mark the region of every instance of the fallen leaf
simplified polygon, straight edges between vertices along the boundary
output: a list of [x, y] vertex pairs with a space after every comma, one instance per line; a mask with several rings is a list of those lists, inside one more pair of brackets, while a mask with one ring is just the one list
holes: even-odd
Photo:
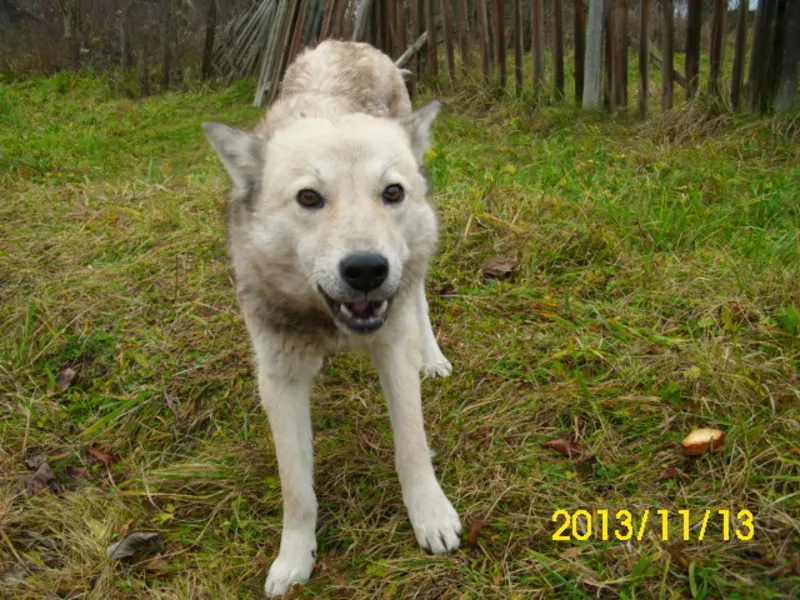
[[499, 573], [494, 576], [493, 581], [495, 585], [499, 585], [501, 583], [502, 579], [502, 573]]
[[64, 471], [67, 476], [77, 479], [90, 479], [90, 474], [88, 469], [84, 467], [75, 467], [70, 465], [66, 467]]
[[542, 447], [554, 450], [559, 453], [570, 458], [578, 458], [582, 451], [581, 447], [576, 443], [568, 440], [558, 438], [560, 439], [555, 439], [542, 443]]
[[78, 373], [73, 369], [69, 367], [66, 367], [59, 373], [56, 379], [56, 386], [59, 391], [64, 391], [69, 388], [74, 381]]
[[694, 429], [683, 441], [682, 445], [685, 453], [690, 456], [695, 456], [703, 454], [707, 452], [713, 452], [721, 448], [724, 441], [724, 432], [720, 430], [711, 428]]
[[156, 548], [160, 540], [160, 533], [156, 532], [137, 532], [129, 535], [108, 547], [107, 552], [108, 557], [115, 560], [120, 560], [144, 554], [152, 553]]
[[126, 522], [121, 528], [120, 530], [120, 534], [123, 538], [128, 535], [132, 526], [135, 522], [135, 519], [131, 518], [129, 518]]
[[109, 451], [94, 446], [87, 449], [87, 453], [94, 457], [106, 465], [109, 466], [115, 463], [119, 460], [119, 456]]
[[558, 554], [559, 557], [566, 560], [574, 558], [581, 554], [581, 548], [577, 546], [574, 546], [569, 548]]
[[471, 547], [475, 547], [477, 544], [478, 535], [483, 528], [485, 524], [481, 521], [475, 521], [471, 528], [470, 533], [468, 539], [468, 543]]
[[658, 479], [658, 481], [662, 481], [672, 479], [680, 479], [689, 480], [691, 477], [686, 473], [680, 469], [672, 466], [668, 466], [663, 470]]
[[456, 293], [455, 287], [449, 283], [443, 284], [435, 290], [435, 294], [442, 296], [450, 296]]
[[513, 257], [504, 257], [502, 258], [495, 258], [487, 260], [482, 266], [480, 270], [481, 274], [490, 278], [508, 278], [512, 276], [519, 261]]
[[54, 553], [43, 553], [38, 557], [46, 567], [53, 568], [64, 564], [64, 557], [62, 554]]
[[29, 572], [24, 566], [17, 563], [8, 563], [3, 567], [3, 571], [0, 574], [0, 582], [3, 582], [23, 579], [28, 576]]
[[27, 492], [32, 495], [38, 494], [49, 488], [55, 479], [55, 475], [47, 462], [44, 462], [35, 473], [19, 477], [19, 481], [24, 484]]
[[153, 572], [159, 572], [164, 570], [168, 566], [169, 562], [165, 556], [158, 552], [155, 556], [143, 562], [142, 565], [145, 570]]

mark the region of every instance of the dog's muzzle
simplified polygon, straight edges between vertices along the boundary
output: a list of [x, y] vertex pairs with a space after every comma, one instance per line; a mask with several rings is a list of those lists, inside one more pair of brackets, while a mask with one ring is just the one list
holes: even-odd
[[383, 255], [375, 252], [356, 252], [346, 256], [339, 264], [339, 275], [351, 292], [348, 296], [358, 298], [354, 300], [337, 300], [320, 288], [319, 291], [326, 301], [337, 323], [345, 329], [358, 333], [368, 333], [376, 331], [385, 323], [391, 299], [377, 292], [389, 275], [389, 262]]

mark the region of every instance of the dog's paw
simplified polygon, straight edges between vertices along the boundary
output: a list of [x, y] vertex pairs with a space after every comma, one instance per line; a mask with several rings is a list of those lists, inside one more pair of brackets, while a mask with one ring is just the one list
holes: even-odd
[[421, 547], [432, 554], [442, 554], [456, 550], [460, 546], [462, 529], [459, 517], [452, 505], [442, 491], [438, 488], [438, 493], [430, 494], [420, 494], [418, 498], [409, 503], [409, 516], [418, 542]]
[[423, 377], [448, 377], [452, 372], [452, 365], [437, 347], [434, 352], [424, 352], [422, 362], [421, 373]]
[[310, 551], [307, 557], [285, 557], [281, 555], [272, 563], [265, 583], [264, 590], [267, 597], [279, 597], [284, 595], [294, 584], [305, 582], [310, 578], [313, 568], [314, 561]]

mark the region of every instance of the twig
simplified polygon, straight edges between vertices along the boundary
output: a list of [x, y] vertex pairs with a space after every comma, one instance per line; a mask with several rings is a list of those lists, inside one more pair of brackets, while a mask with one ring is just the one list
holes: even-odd
[[[663, 59], [653, 51], [650, 51], [649, 56], [649, 62], [656, 68], [663, 71]], [[686, 86], [686, 81], [684, 76], [673, 68], [672, 73], [672, 79], [681, 86], [685, 88]], [[628, 38], [628, 43], [631, 48], [638, 50], [639, 46], [639, 40], [631, 34]]]

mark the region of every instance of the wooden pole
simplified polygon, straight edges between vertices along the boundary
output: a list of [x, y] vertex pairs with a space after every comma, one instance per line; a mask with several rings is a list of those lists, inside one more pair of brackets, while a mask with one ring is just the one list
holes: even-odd
[[714, 96], [718, 96], [720, 92], [720, 78], [722, 66], [724, 48], [725, 16], [727, 9], [727, 0], [714, 0], [714, 9], [711, 34], [710, 71], [709, 92]]
[[662, 111], [665, 112], [671, 109], [673, 105], [673, 78], [672, 74], [674, 62], [673, 50], [674, 36], [674, 10], [672, 0], [663, 0], [663, 17], [664, 21], [663, 44], [663, 50], [664, 54], [662, 72]]
[[688, 0], [687, 36], [686, 49], [686, 59], [685, 72], [687, 85], [686, 90], [687, 94], [687, 98], [692, 98], [696, 93], [698, 87], [699, 71], [700, 41], [702, 22], [702, 0]]
[[522, 0], [514, 0], [513, 37], [515, 57], [515, 90], [518, 97], [521, 94], [523, 81], [523, 54], [522, 23], [523, 18], [522, 9]]
[[575, 0], [574, 5], [574, 36], [575, 58], [575, 94], [576, 104], [580, 105], [583, 99], [584, 79], [584, 68], [586, 41], [585, 34], [586, 36], [585, 9], [584, 0]]
[[444, 39], [448, 71], [451, 82], [455, 79], [455, 66], [454, 57], [453, 32], [452, 5], [451, 0], [441, 0]]
[[565, 84], [564, 75], [564, 51], [563, 28], [563, 13], [562, 0], [553, 0], [554, 34], [553, 40], [554, 44], [553, 56], [554, 66], [555, 90], [556, 97], [560, 100], [564, 98], [564, 88]]
[[545, 73], [545, 62], [544, 37], [542, 0], [532, 0], [531, 4], [532, 16], [531, 27], [532, 33], [533, 73], [534, 88], [537, 95], [541, 93], [544, 85]]
[[649, 17], [650, 9], [649, 0], [641, 0], [640, 7], [640, 32], [639, 65], [640, 82], [639, 91], [639, 113], [641, 118], [646, 119], [648, 110], [649, 86]]
[[488, 82], [491, 76], [491, 63], [489, 54], [488, 27], [488, 18], [486, 0], [477, 0], [478, 18], [478, 35], [481, 57], [482, 70], [484, 81]]
[[737, 23], [735, 47], [734, 61], [731, 88], [731, 103], [734, 110], [739, 110], [741, 103], [741, 94], [746, 46], [747, 19], [749, 0], [739, 0], [739, 6], [737, 12]]
[[504, 17], [504, 0], [494, 0], [494, 18], [496, 49], [496, 53], [499, 75], [499, 84], [501, 90], [505, 90], [507, 75], [505, 36]]

